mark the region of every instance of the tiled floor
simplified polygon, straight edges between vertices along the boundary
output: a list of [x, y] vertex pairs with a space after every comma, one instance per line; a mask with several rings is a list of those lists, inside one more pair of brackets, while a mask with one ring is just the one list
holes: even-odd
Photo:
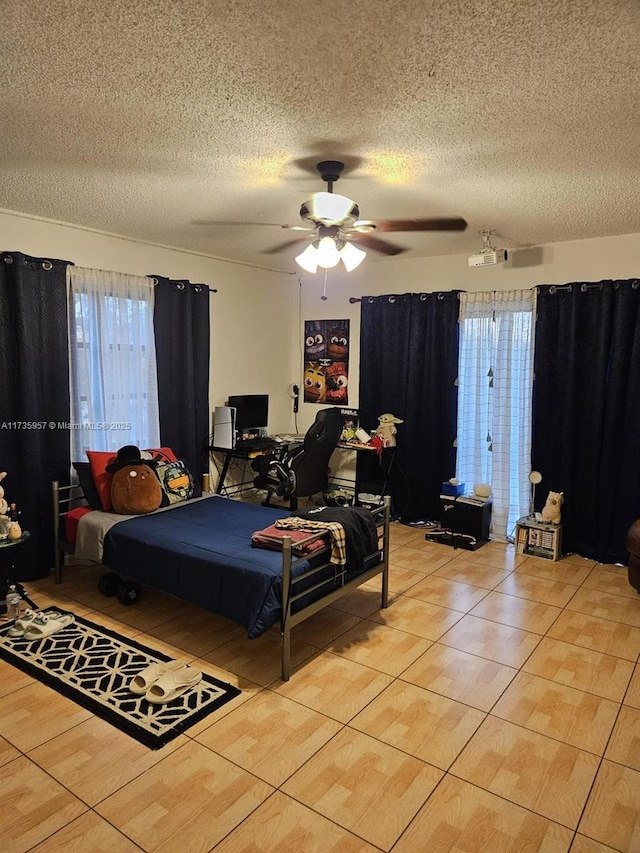
[[558, 562], [514, 555], [513, 546], [491, 543], [472, 553], [425, 542], [422, 530], [393, 524], [389, 609], [379, 610], [379, 581], [357, 590], [294, 630], [292, 653], [295, 669], [289, 683], [279, 681], [279, 635], [274, 631], [253, 642], [229, 622], [150, 590], [137, 606], [127, 608], [96, 593], [97, 567], [68, 567], [61, 587], [49, 579], [27, 584], [39, 607], [57, 603], [240, 686], [242, 694], [162, 749], [153, 752], [30, 677], [0, 661], [0, 849], [5, 853], [72, 851], [122, 853], [139, 850], [167, 853], [373, 853], [536, 853], [638, 853], [640, 843], [640, 598], [626, 581], [626, 570], [569, 556]]

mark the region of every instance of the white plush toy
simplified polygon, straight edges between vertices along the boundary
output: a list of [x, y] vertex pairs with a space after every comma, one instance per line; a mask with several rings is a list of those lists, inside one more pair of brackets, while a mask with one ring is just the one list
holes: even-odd
[[564, 500], [563, 494], [562, 492], [558, 493], [550, 491], [541, 513], [541, 520], [546, 523], [556, 524], [560, 524], [561, 518], [561, 506]]
[[382, 439], [384, 447], [395, 447], [396, 443], [395, 436], [397, 432], [395, 425], [404, 421], [397, 418], [391, 413], [386, 413], [379, 416], [378, 420], [379, 424], [374, 434]]
[[[4, 488], [0, 484], [0, 540], [3, 540], [7, 538], [9, 532], [10, 520], [6, 513], [8, 510], [8, 504], [4, 496]], [[7, 472], [0, 472], [0, 482], [7, 476]]]

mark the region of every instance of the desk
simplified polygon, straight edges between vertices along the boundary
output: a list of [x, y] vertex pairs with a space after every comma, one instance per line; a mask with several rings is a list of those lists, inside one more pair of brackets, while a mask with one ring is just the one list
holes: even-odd
[[225, 484], [231, 461], [236, 460], [246, 463], [255, 458], [262, 455], [272, 455], [277, 457], [291, 448], [299, 444], [301, 442], [287, 442], [278, 442], [274, 447], [265, 448], [258, 450], [252, 450], [246, 447], [228, 448], [210, 445], [209, 452], [223, 454], [222, 465], [219, 470], [215, 493], [227, 496], [232, 496], [254, 488], [253, 484], [254, 476], [249, 480], [243, 480], [239, 483], [227, 486]]

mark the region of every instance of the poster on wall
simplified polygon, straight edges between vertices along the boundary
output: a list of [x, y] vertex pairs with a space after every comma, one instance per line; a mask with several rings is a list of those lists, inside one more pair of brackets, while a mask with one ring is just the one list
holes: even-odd
[[343, 320], [308, 320], [304, 322], [304, 374], [303, 378], [304, 402], [343, 405], [348, 404], [349, 319]]

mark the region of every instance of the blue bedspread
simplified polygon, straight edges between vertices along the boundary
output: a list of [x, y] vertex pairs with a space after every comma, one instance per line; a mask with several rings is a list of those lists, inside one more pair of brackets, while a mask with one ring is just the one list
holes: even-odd
[[[203, 500], [178, 504], [170, 510], [123, 521], [114, 525], [105, 537], [103, 563], [125, 577], [167, 592], [232, 620], [246, 629], [250, 639], [259, 636], [280, 619], [282, 553], [251, 547], [251, 534], [288, 515], [288, 511], [257, 506], [216, 496]], [[294, 574], [302, 573], [309, 564], [305, 560], [294, 569]]]

